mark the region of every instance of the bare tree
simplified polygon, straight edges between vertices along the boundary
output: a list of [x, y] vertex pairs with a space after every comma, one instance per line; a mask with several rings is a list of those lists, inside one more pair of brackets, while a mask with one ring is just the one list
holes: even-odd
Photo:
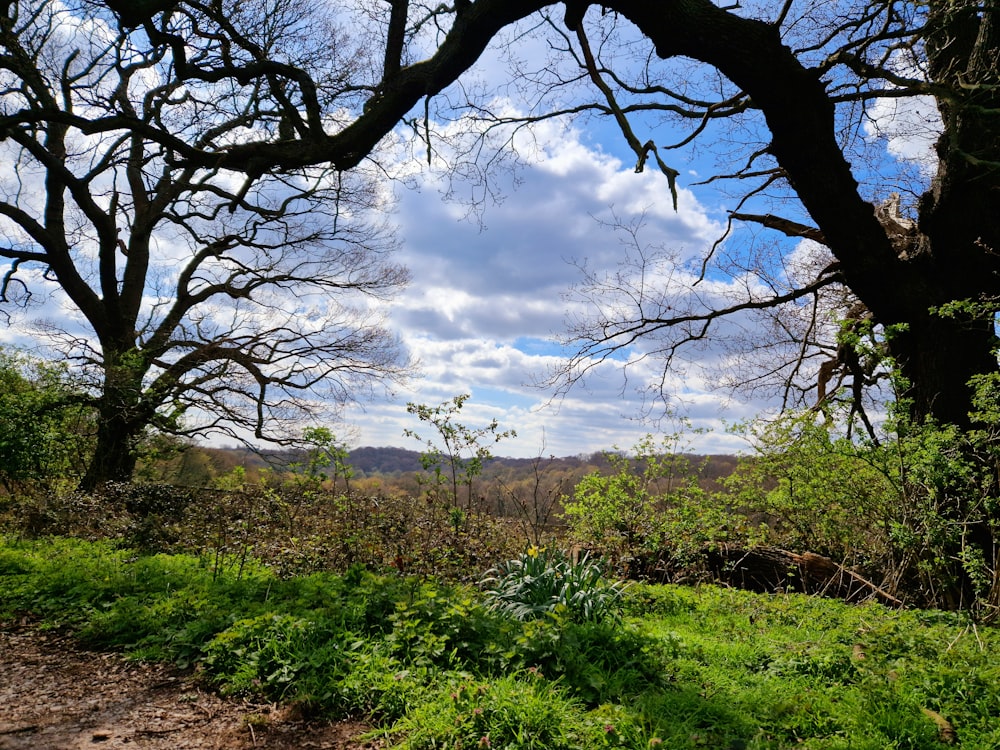
[[[92, 3], [7, 2], [0, 26], [4, 171], [0, 183], [0, 255], [11, 262], [0, 287], [4, 303], [25, 303], [49, 289], [71, 308], [78, 326], [43, 324], [37, 327], [89, 378], [97, 415], [95, 453], [82, 483], [87, 488], [132, 476], [136, 444], [148, 427], [179, 434], [221, 432], [241, 438], [287, 438], [289, 423], [321, 408], [324, 399], [335, 405], [358, 397], [377, 382], [402, 375], [408, 365], [396, 339], [383, 325], [379, 306], [407, 281], [407, 273], [388, 258], [396, 241], [379, 216], [385, 199], [377, 183], [360, 168], [348, 174], [326, 166], [273, 169], [243, 177], [214, 165], [185, 163], [177, 152], [186, 148], [223, 150], [253, 138], [293, 138], [300, 127], [287, 82], [274, 72], [293, 63], [315, 66], [310, 117], [336, 120], [336, 98], [351, 87], [340, 76], [365, 61], [363, 52], [330, 29], [318, 58], [322, 18], [310, 17], [309, 4], [288, 0], [258, 0], [227, 9], [214, 27], [192, 12], [177, 19], [188, 40], [183, 52], [120, 25], [115, 17]], [[237, 65], [246, 54], [240, 46], [285, 60], [265, 67], [245, 89], [227, 75], [186, 80], [184, 65]]]

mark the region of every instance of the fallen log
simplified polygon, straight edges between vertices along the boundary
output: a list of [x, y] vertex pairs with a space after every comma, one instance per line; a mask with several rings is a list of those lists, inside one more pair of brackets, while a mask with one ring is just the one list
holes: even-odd
[[827, 557], [813, 553], [797, 553], [771, 547], [744, 549], [722, 547], [706, 551], [705, 555], [709, 574], [718, 581], [738, 588], [767, 593], [790, 591], [826, 596], [852, 602], [873, 600], [889, 606], [904, 606], [902, 601], [859, 574]]

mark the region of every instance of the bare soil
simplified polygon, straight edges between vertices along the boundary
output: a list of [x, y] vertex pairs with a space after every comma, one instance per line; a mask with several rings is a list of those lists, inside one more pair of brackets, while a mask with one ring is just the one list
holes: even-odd
[[358, 737], [371, 728], [360, 722], [310, 721], [297, 714], [294, 708], [221, 697], [200, 685], [194, 675], [164, 666], [132, 662], [119, 655], [84, 651], [67, 636], [39, 630], [26, 622], [0, 623], [0, 750], [80, 750], [85, 749], [198, 750], [248, 750], [253, 747], [280, 750], [318, 749], [335, 750], [378, 750], [385, 746], [379, 741], [364, 741]]

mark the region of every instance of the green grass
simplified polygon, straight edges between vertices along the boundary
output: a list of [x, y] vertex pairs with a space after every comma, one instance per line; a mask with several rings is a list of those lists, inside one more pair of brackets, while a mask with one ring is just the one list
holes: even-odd
[[90, 646], [119, 650], [137, 658], [200, 666], [205, 678], [226, 694], [252, 693], [299, 704], [306, 710], [331, 717], [364, 716], [397, 747], [413, 749], [482, 747], [547, 750], [607, 748], [829, 749], [944, 748], [948, 729], [957, 737], [954, 747], [992, 750], [1000, 745], [1000, 635], [955, 615], [932, 611], [897, 611], [800, 596], [764, 596], [722, 589], [633, 585], [626, 591], [621, 619], [579, 622], [557, 609], [525, 623], [490, 609], [478, 590], [424, 579], [378, 576], [362, 570], [280, 579], [259, 565], [218, 573], [209, 561], [182, 555], [142, 556], [101, 543], [53, 539], [29, 542], [0, 541], [0, 617], [32, 612], [44, 627], [69, 629]]

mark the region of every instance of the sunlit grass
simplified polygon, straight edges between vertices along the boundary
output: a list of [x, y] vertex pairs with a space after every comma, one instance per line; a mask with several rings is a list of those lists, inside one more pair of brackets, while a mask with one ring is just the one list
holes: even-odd
[[690, 588], [635, 585], [626, 590], [622, 617], [604, 622], [574, 622], [556, 610], [522, 622], [489, 609], [481, 593], [473, 588], [423, 579], [376, 575], [356, 568], [343, 575], [323, 574], [281, 579], [259, 565], [221, 573], [196, 556], [140, 556], [107, 544], [54, 539], [45, 541], [0, 543], [0, 616], [31, 612], [43, 627], [69, 628], [89, 645], [120, 650], [134, 657], [200, 666], [205, 679], [227, 694], [253, 693], [296, 704], [317, 715], [366, 717], [378, 733], [402, 748], [487, 747], [552, 749], [581, 748], [861, 749], [958, 747], [991, 750], [1000, 746], [1000, 665], [997, 630], [980, 628], [959, 615], [930, 611], [899, 611], [794, 595], [764, 596], [713, 587]]

